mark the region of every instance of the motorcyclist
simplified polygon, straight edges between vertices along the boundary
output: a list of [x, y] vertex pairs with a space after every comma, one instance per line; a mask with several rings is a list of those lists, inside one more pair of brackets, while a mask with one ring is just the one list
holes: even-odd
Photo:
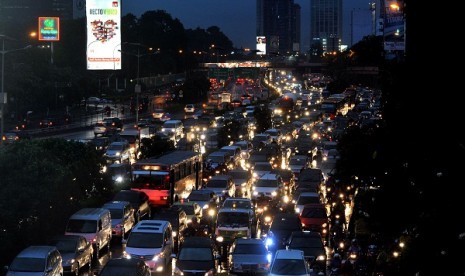
[[361, 253], [361, 247], [359, 245], [357, 240], [355, 239], [354, 238], [351, 242], [351, 244], [349, 248], [348, 249], [349, 254], [352, 253], [354, 253], [358, 255]]
[[191, 223], [189, 223], [185, 231], [185, 235], [188, 236], [192, 236], [190, 237], [196, 236], [197, 232], [200, 228], [200, 225], [198, 221], [198, 218], [194, 216]]
[[342, 259], [339, 253], [335, 253], [330, 263], [330, 268], [333, 269], [340, 269], [342, 265]]

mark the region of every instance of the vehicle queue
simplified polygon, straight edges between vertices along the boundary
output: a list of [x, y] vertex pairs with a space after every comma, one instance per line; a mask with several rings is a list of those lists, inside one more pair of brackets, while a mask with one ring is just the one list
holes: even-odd
[[[130, 150], [109, 152], [115, 145], [128, 146], [122, 141], [112, 142], [104, 152], [110, 163], [130, 164], [129, 187], [134, 194], [117, 197], [103, 206], [81, 210], [71, 217], [64, 236], [85, 237], [85, 242], [78, 246], [74, 255], [57, 257], [62, 264], [62, 270], [77, 275], [85, 273], [84, 266], [90, 271], [105, 249], [110, 253], [112, 243], [122, 243], [122, 256], [115, 256], [118, 262], [137, 267], [146, 274], [177, 275], [255, 274], [272, 275], [308, 275], [332, 273], [344, 269], [343, 265], [331, 268], [331, 260], [341, 255], [355, 271], [360, 252], [348, 252], [346, 237], [354, 191], [350, 190], [350, 184], [339, 185], [333, 178], [339, 153], [337, 149], [338, 138], [350, 124], [365, 124], [378, 118], [374, 110], [361, 110], [371, 112], [372, 116], [358, 115], [353, 105], [345, 115], [319, 111], [317, 102], [324, 99], [320, 89], [312, 89], [305, 104], [283, 111], [278, 102], [267, 103], [271, 116], [270, 128], [261, 133], [250, 133], [250, 127], [246, 128], [241, 140], [233, 141], [227, 146], [203, 151], [201, 147], [181, 148], [180, 143], [175, 151], [152, 159], [138, 160]], [[181, 120], [166, 120], [161, 131], [173, 133], [175, 142], [187, 136]], [[246, 106], [239, 106], [227, 120], [237, 120], [245, 126], [256, 125], [256, 119], [247, 115]], [[206, 129], [224, 125], [224, 118], [199, 114], [193, 119], [207, 123]], [[9, 268], [12, 272], [20, 260], [15, 260]], [[78, 256], [85, 253], [87, 257], [80, 264]], [[194, 122], [193, 129], [198, 128], [206, 134], [205, 126], [198, 127]], [[105, 275], [104, 265], [97, 274]], [[194, 112], [189, 104], [187, 112]], [[291, 93], [303, 93], [297, 89]], [[135, 263], [134, 259], [145, 261]]]

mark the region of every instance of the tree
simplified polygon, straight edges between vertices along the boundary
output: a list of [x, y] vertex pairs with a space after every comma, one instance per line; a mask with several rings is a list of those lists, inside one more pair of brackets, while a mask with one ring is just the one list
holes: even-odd
[[104, 164], [103, 158], [97, 155], [94, 147], [77, 142], [68, 142], [62, 139], [46, 139], [40, 140], [22, 141], [0, 148], [0, 206], [1, 210], [0, 217], [2, 231], [0, 231], [0, 258], [7, 263], [22, 249], [32, 244], [43, 244], [51, 236], [63, 233], [69, 216], [82, 207], [95, 207], [99, 206], [108, 199], [112, 191], [111, 181], [102, 175], [101, 170]]
[[154, 136], [150, 138], [146, 138], [142, 139], [141, 144], [141, 154], [140, 158], [143, 159], [154, 157], [158, 155], [162, 154], [175, 149], [174, 142], [171, 140], [167, 140], [163, 139], [159, 136]]

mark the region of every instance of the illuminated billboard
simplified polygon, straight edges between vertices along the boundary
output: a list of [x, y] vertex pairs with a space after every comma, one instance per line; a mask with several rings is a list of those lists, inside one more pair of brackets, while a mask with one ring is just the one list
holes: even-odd
[[59, 41], [60, 39], [60, 24], [59, 17], [39, 17], [38, 20], [38, 40], [43, 41]]
[[403, 11], [403, 2], [400, 0], [385, 0], [385, 8], [384, 31], [384, 49], [387, 51], [405, 51], [405, 33], [404, 29], [405, 25]]
[[257, 36], [256, 39], [256, 46], [257, 54], [260, 55], [265, 55], [266, 53], [266, 37], [264, 36]]
[[86, 51], [87, 55], [87, 70], [121, 70], [121, 33], [120, 29], [121, 17], [121, 0], [86, 0], [86, 7], [87, 33], [87, 47]]

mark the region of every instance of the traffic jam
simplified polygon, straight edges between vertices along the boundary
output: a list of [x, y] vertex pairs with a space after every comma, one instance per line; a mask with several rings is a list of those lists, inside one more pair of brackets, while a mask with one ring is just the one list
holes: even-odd
[[[292, 275], [344, 275], [345, 271], [359, 271], [355, 275], [367, 275], [369, 248], [363, 248], [357, 239], [349, 239], [348, 231], [357, 190], [352, 183], [341, 183], [337, 178], [337, 163], [340, 158], [338, 141], [349, 126], [375, 124], [382, 118], [379, 107], [381, 92], [366, 87], [350, 86], [341, 94], [330, 94], [325, 87], [331, 80], [320, 74], [310, 74], [297, 81], [290, 71], [269, 71], [261, 80], [239, 79], [220, 84], [212, 83], [208, 104], [187, 104], [182, 111], [184, 119], [178, 120], [161, 108], [154, 111], [149, 118], [141, 119], [139, 127], [146, 128], [155, 120], [162, 126], [153, 133], [124, 129], [118, 118], [108, 118], [94, 127], [96, 147], [109, 161], [105, 171], [111, 174], [116, 185], [127, 184], [127, 188], [118, 192], [113, 200], [100, 207], [81, 209], [69, 219], [65, 235], [54, 243], [58, 247], [78, 243], [75, 250], [68, 257], [62, 253], [64, 271], [79, 275]], [[143, 135], [157, 135], [175, 143], [176, 150], [157, 156], [142, 159], [137, 153]], [[122, 269], [123, 261], [137, 268], [138, 274]], [[121, 139], [111, 141], [108, 135], [112, 131], [117, 132]], [[66, 236], [84, 236], [83, 240], [72, 240]]]

